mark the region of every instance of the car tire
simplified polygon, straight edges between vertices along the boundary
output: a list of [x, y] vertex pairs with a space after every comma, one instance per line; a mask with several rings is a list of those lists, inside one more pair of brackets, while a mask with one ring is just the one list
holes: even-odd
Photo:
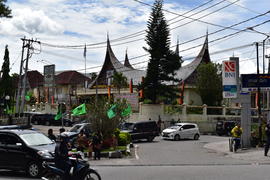
[[30, 162], [27, 167], [27, 173], [30, 177], [34, 178], [39, 177], [41, 169], [37, 162]]
[[194, 136], [194, 140], [199, 140], [199, 136], [200, 138], [199, 134], [195, 134]]
[[46, 121], [45, 124], [46, 126], [50, 126], [50, 122], [48, 121]]
[[65, 124], [65, 127], [69, 127], [70, 125], [70, 123], [69, 122], [65, 122], [64, 126]]
[[176, 134], [174, 137], [175, 142], [176, 141], [179, 141], [180, 139], [180, 135]]
[[152, 142], [154, 140], [154, 136], [149, 136], [147, 139], [148, 142]]

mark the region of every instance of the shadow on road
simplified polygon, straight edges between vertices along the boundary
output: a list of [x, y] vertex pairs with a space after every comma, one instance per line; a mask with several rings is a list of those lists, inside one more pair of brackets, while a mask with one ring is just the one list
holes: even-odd
[[21, 171], [17, 171], [5, 170], [1, 170], [0, 173], [0, 179], [5, 179], [13, 177], [11, 178], [13, 179], [17, 179], [28, 178], [27, 174], [25, 172]]

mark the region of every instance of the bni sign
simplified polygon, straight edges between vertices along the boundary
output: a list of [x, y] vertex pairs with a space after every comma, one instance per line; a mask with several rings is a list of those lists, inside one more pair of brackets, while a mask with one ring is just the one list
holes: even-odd
[[223, 91], [223, 98], [237, 98], [237, 80], [236, 65], [236, 61], [232, 60], [228, 60], [230, 61], [223, 61], [222, 72]]

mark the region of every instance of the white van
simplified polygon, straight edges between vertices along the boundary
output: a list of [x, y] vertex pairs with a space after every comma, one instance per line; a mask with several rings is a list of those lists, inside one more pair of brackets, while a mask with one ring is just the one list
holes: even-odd
[[176, 123], [176, 124], [170, 127], [163, 130], [161, 135], [162, 135], [163, 140], [164, 139], [178, 140], [183, 139], [191, 139], [198, 140], [200, 136], [199, 128], [198, 128], [197, 124], [191, 123]]

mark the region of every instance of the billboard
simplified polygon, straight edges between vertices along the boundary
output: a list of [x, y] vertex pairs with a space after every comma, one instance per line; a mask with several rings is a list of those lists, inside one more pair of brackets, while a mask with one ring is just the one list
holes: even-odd
[[270, 87], [270, 74], [243, 74], [241, 75], [242, 87], [242, 91], [257, 91], [258, 86], [259, 87], [263, 90], [268, 90]]
[[223, 61], [222, 68], [222, 74], [223, 92], [223, 98], [237, 98], [237, 64], [235, 60], [230, 60], [228, 61]]
[[114, 94], [114, 99], [126, 99], [127, 103], [129, 103], [131, 106], [133, 112], [138, 112], [139, 110], [139, 104], [138, 97], [138, 93], [122, 93], [120, 94]]
[[44, 87], [52, 87], [54, 86], [55, 72], [55, 65], [47, 65], [45, 66], [44, 67]]

